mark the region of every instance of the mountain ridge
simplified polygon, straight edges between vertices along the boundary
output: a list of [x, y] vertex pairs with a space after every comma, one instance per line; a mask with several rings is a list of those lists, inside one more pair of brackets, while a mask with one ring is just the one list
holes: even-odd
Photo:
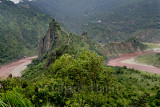
[[[107, 41], [121, 42], [122, 40], [126, 40], [133, 36], [138, 38], [140, 41], [145, 42], [150, 42], [154, 41], [158, 43], [160, 39], [158, 35], [159, 33], [159, 28], [160, 24], [158, 24], [159, 20], [158, 18], [160, 13], [158, 9], [159, 7], [159, 0], [140, 0], [132, 1], [128, 0], [114, 1], [104, 1], [102, 0], [99, 2], [93, 0], [90, 4], [87, 4], [89, 0], [88, 1], [81, 1], [78, 6], [77, 0], [70, 4], [70, 1], [64, 1], [66, 2], [59, 1], [55, 3], [54, 2], [56, 1], [49, 3], [55, 5], [53, 10], [50, 5], [49, 7], [41, 4], [45, 3], [47, 6], [49, 2], [45, 1], [37, 0], [38, 1], [28, 2], [42, 9], [47, 9], [42, 12], [44, 12], [51, 15], [55, 18], [60, 22], [64, 23], [65, 26], [71, 31], [76, 33], [79, 34], [84, 31], [88, 32], [88, 34], [91, 38], [93, 40], [96, 42], [105, 44], [106, 43], [110, 43]], [[72, 4], [76, 8], [74, 9], [70, 7], [68, 7]], [[80, 8], [84, 6], [86, 10]], [[110, 4], [110, 6], [106, 7], [104, 6], [107, 5]], [[116, 3], [120, 4], [117, 7]], [[54, 12], [54, 11], [58, 11], [59, 13]], [[86, 2], [86, 5], [82, 5], [85, 3]], [[91, 8], [88, 9], [87, 6]], [[58, 8], [62, 7], [60, 10]], [[72, 10], [75, 11], [75, 12], [72, 12]], [[74, 13], [75, 15], [70, 14]], [[150, 33], [145, 33], [145, 32], [149, 32]], [[66, 14], [64, 13], [67, 11]], [[74, 16], [77, 15], [77, 17]], [[60, 7], [55, 7], [58, 6]]]
[[[127, 6], [120, 7], [117, 9], [115, 9], [112, 11], [103, 15], [104, 16], [94, 17], [98, 20], [101, 20], [101, 23], [94, 23], [88, 24], [85, 26], [83, 26], [86, 31], [88, 31], [88, 32], [93, 40], [105, 43], [105, 42], [112, 41], [119, 41], [127, 39], [131, 37], [135, 37], [144, 42], [154, 42], [158, 43], [160, 40], [159, 32], [160, 24], [158, 24], [160, 15], [159, 8], [159, 0], [153, 0], [151, 1], [145, 0], [140, 2], [139, 2], [127, 5]], [[103, 38], [107, 38], [105, 40], [101, 39]]]
[[[119, 56], [120, 54], [124, 53], [142, 51], [146, 49], [148, 47], [147, 46], [141, 43], [136, 39], [135, 38], [131, 38], [128, 40], [124, 42], [120, 43], [111, 43], [107, 45], [99, 45], [99, 44], [94, 42], [88, 37], [87, 32], [84, 32], [80, 35], [82, 36], [72, 33], [67, 34], [69, 33], [64, 32], [55, 20], [56, 19], [52, 19], [52, 21], [49, 25], [48, 31], [46, 35], [43, 37], [39, 43], [39, 56], [30, 67], [26, 70], [24, 75], [23, 76], [23, 77], [34, 80], [38, 74], [43, 74], [43, 70], [45, 70], [53, 63], [62, 56], [66, 54], [67, 54], [73, 57], [78, 57], [80, 53], [84, 51], [85, 50], [90, 52], [94, 52], [96, 55], [103, 56], [104, 60], [109, 60], [110, 58], [114, 58]], [[37, 71], [36, 67], [40, 67], [39, 71], [38, 69]], [[35, 71], [34, 69], [35, 67]]]

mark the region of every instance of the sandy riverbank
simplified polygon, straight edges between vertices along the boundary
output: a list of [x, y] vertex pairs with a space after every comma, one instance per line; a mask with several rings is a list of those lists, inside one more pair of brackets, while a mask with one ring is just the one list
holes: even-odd
[[142, 64], [135, 61], [135, 58], [138, 56], [148, 54], [153, 54], [160, 53], [159, 49], [160, 51], [160, 49], [156, 48], [156, 49], [151, 50], [153, 51], [147, 51], [136, 53], [130, 53], [121, 55], [120, 57], [109, 61], [108, 64], [108, 65], [113, 66], [122, 66], [120, 67], [125, 66], [127, 66], [129, 68], [133, 68], [138, 70], [150, 72], [160, 74], [160, 68], [153, 66], [145, 64]]
[[34, 57], [30, 57], [19, 60], [6, 65], [0, 66], [0, 76], [4, 77], [8, 77], [10, 73], [11, 74], [13, 74], [11, 75], [18, 77], [16, 76], [21, 76], [21, 71], [22, 71], [27, 68], [27, 65], [30, 64], [33, 59], [37, 58], [37, 56], [32, 56]]

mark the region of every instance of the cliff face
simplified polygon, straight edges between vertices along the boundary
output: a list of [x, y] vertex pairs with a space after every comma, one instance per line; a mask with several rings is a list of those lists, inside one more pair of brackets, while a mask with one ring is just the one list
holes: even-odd
[[79, 54], [76, 54], [80, 52], [84, 49], [89, 50], [87, 51], [92, 51], [98, 54], [106, 57], [106, 50], [101, 46], [100, 45], [93, 42], [89, 38], [87, 35], [87, 33], [83, 33], [82, 36], [77, 35], [72, 33], [68, 34], [61, 30], [60, 26], [58, 25], [54, 19], [53, 19], [49, 26], [49, 28], [46, 35], [40, 40], [39, 47], [39, 61], [44, 61], [42, 60], [47, 59], [46, 67], [48, 66], [58, 58], [62, 55], [66, 53], [67, 53], [74, 56]]
[[44, 53], [48, 53], [50, 51], [53, 44], [56, 45], [58, 38], [57, 33], [56, 35], [56, 30], [60, 29], [60, 27], [56, 26], [56, 23], [54, 19], [53, 19], [51, 23], [50, 24], [49, 29], [45, 37], [42, 38], [39, 44], [39, 48], [38, 46], [39, 50], [39, 56], [40, 56]]

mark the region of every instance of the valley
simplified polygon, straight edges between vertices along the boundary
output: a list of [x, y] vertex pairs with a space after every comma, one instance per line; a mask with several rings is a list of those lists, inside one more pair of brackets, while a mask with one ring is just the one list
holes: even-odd
[[13, 0], [0, 0], [0, 107], [160, 107], [160, 35], [160, 14], [159, 10], [160, 4], [160, 0], [77, 0], [22, 0], [18, 3]]
[[[142, 55], [151, 54], [160, 53], [159, 49], [160, 49], [160, 48], [155, 48], [154, 49], [147, 51], [149, 50], [147, 50], [143, 52], [139, 52], [123, 54], [118, 57], [118, 58], [110, 60], [107, 64], [107, 65], [112, 66], [121, 66], [121, 67], [125, 66], [129, 68], [133, 68], [138, 70], [150, 72], [160, 74], [160, 68], [153, 66], [145, 64], [141, 64], [141, 63], [135, 61], [135, 58]], [[37, 56], [35, 56], [26, 58], [16, 61], [15, 61], [11, 63], [0, 66], [0, 77], [8, 77], [10, 73], [14, 77], [19, 77], [21, 76], [21, 72], [27, 68], [27, 64], [28, 65], [30, 64], [32, 60], [37, 58]]]

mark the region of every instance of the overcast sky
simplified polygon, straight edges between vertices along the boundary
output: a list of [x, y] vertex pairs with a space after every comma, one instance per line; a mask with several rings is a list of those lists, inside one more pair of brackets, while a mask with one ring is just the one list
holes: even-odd
[[20, 0], [11, 0], [9, 1], [14, 1], [16, 3], [20, 2], [18, 1]]

